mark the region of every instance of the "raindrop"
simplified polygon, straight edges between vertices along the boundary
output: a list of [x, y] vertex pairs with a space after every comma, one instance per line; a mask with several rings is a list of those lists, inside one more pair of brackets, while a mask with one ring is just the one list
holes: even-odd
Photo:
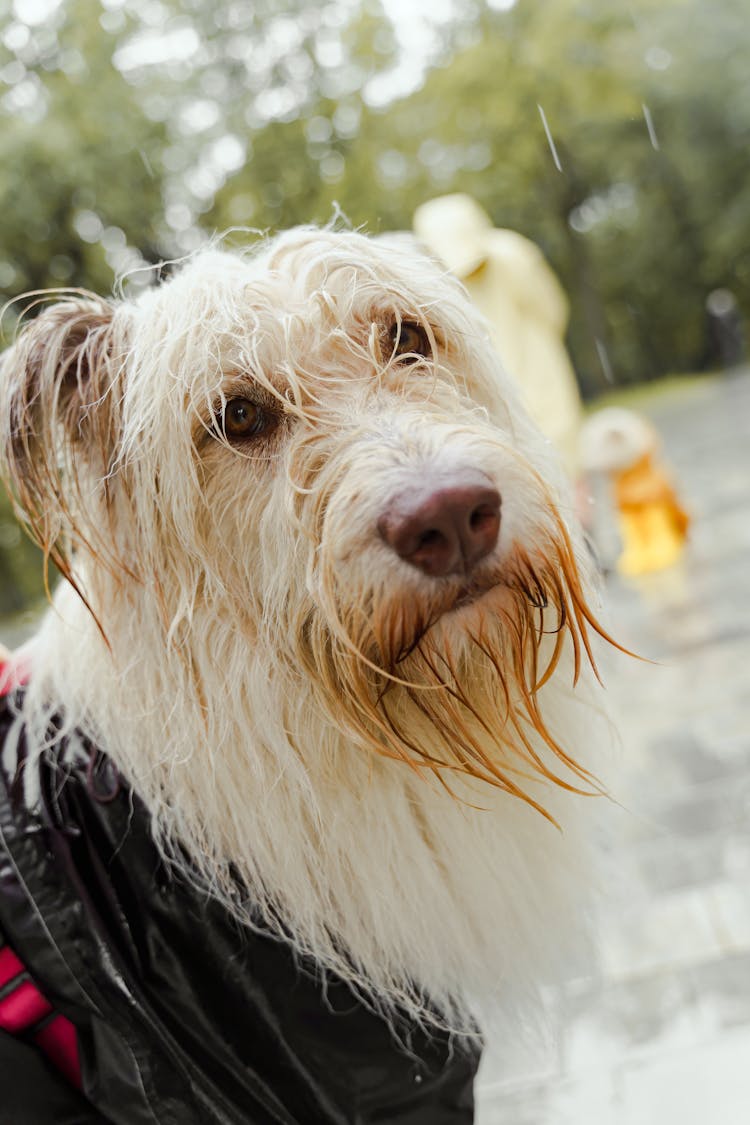
[[153, 168], [147, 154], [144, 149], [139, 147], [137, 151], [146, 169], [147, 173], [151, 179], [155, 179]]
[[615, 381], [613, 370], [605, 344], [597, 337], [595, 337], [595, 344], [597, 352], [604, 376], [607, 382], [614, 385]]
[[537, 102], [537, 107], [539, 111], [547, 139], [553, 158], [557, 170], [561, 172], [563, 171], [559, 156], [551, 134], [545, 113], [541, 105]]
[[659, 150], [660, 146], [655, 130], [651, 113], [647, 105], [642, 104], [643, 113], [652, 147], [657, 151]]

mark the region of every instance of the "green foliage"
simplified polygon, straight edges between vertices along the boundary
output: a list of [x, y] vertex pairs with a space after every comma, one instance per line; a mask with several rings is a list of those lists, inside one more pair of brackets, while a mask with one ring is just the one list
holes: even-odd
[[85, 0], [70, 0], [58, 10], [56, 23], [34, 30], [16, 50], [0, 49], [0, 65], [6, 78], [15, 78], [0, 107], [0, 293], [9, 298], [29, 290], [60, 285], [82, 286], [106, 292], [111, 288], [116, 272], [158, 255], [156, 231], [162, 209], [161, 182], [158, 173], [164, 130], [146, 117], [133, 89], [111, 63], [117, 40], [92, 19], [92, 5]]

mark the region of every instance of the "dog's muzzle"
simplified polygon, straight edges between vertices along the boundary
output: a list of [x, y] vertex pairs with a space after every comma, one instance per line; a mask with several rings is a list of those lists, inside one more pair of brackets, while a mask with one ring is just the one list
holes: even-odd
[[500, 527], [501, 497], [488, 478], [481, 473], [464, 472], [437, 486], [429, 485], [393, 496], [386, 510], [378, 520], [378, 532], [385, 543], [403, 560], [431, 577], [444, 577], [450, 575], [468, 576], [477, 563], [491, 553], [497, 543]]

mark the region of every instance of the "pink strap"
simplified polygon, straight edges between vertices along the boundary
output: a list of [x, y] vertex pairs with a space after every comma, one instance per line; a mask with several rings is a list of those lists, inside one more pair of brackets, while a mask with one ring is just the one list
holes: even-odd
[[52, 1012], [52, 1008], [29, 978], [24, 974], [12, 990], [0, 999], [0, 1028], [17, 1035], [30, 1028]]
[[12, 667], [10, 659], [0, 660], [0, 697], [9, 693], [12, 689]]
[[17, 654], [10, 654], [0, 653], [0, 698], [28, 682], [30, 669], [30, 657], [22, 651]]
[[34, 1042], [46, 1055], [52, 1064], [79, 1090], [82, 1085], [76, 1028], [65, 1016], [53, 1013], [52, 1007], [26, 973], [22, 964], [6, 946], [1, 953], [9, 952], [21, 969], [11, 987], [0, 998], [0, 1028], [14, 1035], [30, 1034]]
[[68, 1018], [54, 1011], [52, 1006], [39, 990], [29, 975], [23, 963], [6, 943], [0, 947], [0, 1029], [14, 1035], [28, 1035], [47, 1056], [51, 1063], [79, 1090], [82, 1086], [79, 1054], [76, 1029]]
[[[56, 1013], [30, 977], [23, 962], [7, 944], [0, 944], [0, 1028], [14, 1035], [28, 1034], [34, 1042], [68, 1081], [78, 1089], [82, 1088], [79, 1052], [75, 1026], [63, 1015]], [[0, 658], [0, 698], [27, 682], [29, 673], [29, 660], [22, 655]]]
[[66, 1017], [57, 1014], [33, 1036], [36, 1044], [42, 1049], [49, 1059], [72, 1085], [79, 1089], [82, 1088], [81, 1072], [76, 1029]]
[[9, 946], [5, 945], [0, 948], [0, 990], [15, 977], [21, 974], [24, 968], [23, 964]]

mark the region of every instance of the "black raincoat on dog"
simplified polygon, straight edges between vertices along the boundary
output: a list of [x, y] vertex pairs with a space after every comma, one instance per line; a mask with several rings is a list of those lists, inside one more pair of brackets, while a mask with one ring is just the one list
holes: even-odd
[[[299, 967], [285, 943], [242, 929], [222, 907], [164, 868], [151, 837], [148, 815], [136, 796], [116, 779], [110, 763], [81, 739], [68, 739], [35, 764], [25, 763], [25, 734], [8, 701], [0, 698], [0, 942], [0, 967], [0, 1064], [3, 1125], [158, 1125], [466, 1125], [473, 1120], [473, 1081], [479, 1053], [452, 1048], [446, 1038], [403, 1029], [399, 1046], [383, 1021], [365, 1008], [343, 983], [329, 983], [325, 993], [312, 972]], [[45, 1041], [57, 1027], [57, 1047]]]

